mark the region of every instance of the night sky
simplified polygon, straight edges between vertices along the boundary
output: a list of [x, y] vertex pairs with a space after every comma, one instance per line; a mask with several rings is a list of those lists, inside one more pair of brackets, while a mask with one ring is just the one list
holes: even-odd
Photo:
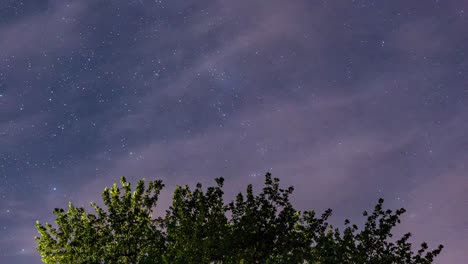
[[162, 194], [161, 210], [165, 210], [175, 184], [214, 183], [213, 178], [223, 176], [226, 180], [226, 196], [230, 197], [250, 183], [260, 188], [265, 172], [270, 171], [286, 185], [295, 185], [294, 203], [301, 209], [315, 209], [319, 212], [329, 207], [336, 210], [332, 222], [341, 224], [346, 217], [360, 224], [362, 210], [372, 209], [379, 197], [385, 198], [387, 207], [409, 209], [397, 233], [411, 231], [417, 244], [426, 240], [432, 248], [442, 243], [447, 247], [436, 263], [453, 264], [467, 263], [468, 236], [468, 1], [422, 1], [202, 0], [193, 1], [165, 0], [0, 0], [0, 264], [41, 264], [35, 249], [35, 220], [53, 221], [53, 207], [66, 207], [69, 200], [80, 206], [99, 200], [102, 190], [124, 175], [133, 183], [142, 178], [163, 180], [167, 187]]

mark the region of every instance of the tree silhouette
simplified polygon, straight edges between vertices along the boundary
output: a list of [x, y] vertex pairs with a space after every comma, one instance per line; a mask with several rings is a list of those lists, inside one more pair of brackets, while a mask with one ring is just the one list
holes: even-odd
[[216, 179], [216, 185], [209, 187], [204, 191], [200, 183], [192, 190], [187, 186], [177, 186], [174, 192], [172, 204], [163, 217], [152, 218], [152, 211], [156, 206], [160, 192], [164, 186], [161, 181], [150, 181], [146, 186], [144, 180], [140, 180], [132, 193], [130, 184], [122, 176], [120, 188], [115, 183], [111, 189], [106, 188], [102, 195], [105, 209], [91, 203], [95, 211], [92, 215], [83, 208], [76, 208], [70, 202], [68, 210], [55, 209], [55, 225], [35, 223], [41, 237], [36, 237], [39, 252], [44, 263], [80, 263], [84, 264], [113, 263], [121, 264], [166, 263], [309, 263], [326, 264], [337, 263], [422, 264], [431, 263], [442, 250], [442, 245], [430, 251], [426, 243], [422, 243], [420, 249], [414, 252], [409, 242], [410, 232], [392, 242], [392, 230], [399, 222], [404, 209], [393, 211], [383, 209], [383, 198], [379, 200], [372, 213], [363, 212], [367, 220], [361, 229], [346, 220], [343, 232], [326, 222], [333, 212], [329, 208], [318, 218], [314, 211], [299, 211], [294, 208], [289, 199], [294, 189], [290, 187], [286, 189], [279, 188], [279, 180], [267, 172], [263, 189], [258, 195], [254, 194], [252, 185], [248, 185], [245, 193], [239, 193], [233, 202], [225, 203], [223, 196], [223, 178]]

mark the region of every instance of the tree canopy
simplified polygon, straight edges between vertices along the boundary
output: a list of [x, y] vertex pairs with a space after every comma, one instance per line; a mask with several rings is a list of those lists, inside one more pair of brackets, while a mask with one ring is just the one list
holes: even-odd
[[295, 209], [289, 200], [294, 188], [280, 189], [279, 180], [266, 173], [263, 189], [258, 194], [254, 193], [252, 185], [248, 185], [245, 193], [239, 193], [233, 201], [226, 203], [223, 197], [223, 178], [217, 178], [215, 185], [204, 189], [199, 182], [193, 190], [186, 186], [177, 186], [173, 194], [172, 204], [163, 217], [153, 217], [153, 211], [157, 204], [159, 195], [164, 186], [162, 181], [150, 181], [140, 180], [133, 191], [129, 182], [122, 176], [120, 188], [117, 184], [104, 190], [102, 197], [105, 207], [90, 203], [95, 211], [91, 213], [82, 208], [76, 207], [70, 202], [67, 210], [55, 208], [55, 225], [35, 223], [40, 236], [36, 237], [38, 244], [37, 249], [45, 264], [100, 264], [104, 263], [129, 264], [160, 263], [304, 263], [329, 264], [334, 263], [357, 264], [362, 263], [397, 264], [430, 264], [443, 248], [441, 244], [435, 249], [429, 251], [427, 243], [422, 243], [418, 250], [414, 251], [409, 240], [412, 234], [408, 233], [397, 239], [392, 238], [392, 230], [399, 222], [404, 209], [384, 210], [383, 199], [379, 199], [372, 213], [363, 212], [366, 223], [360, 228], [345, 220], [343, 229], [336, 228], [327, 222], [333, 211], [329, 209], [319, 216], [313, 211], [300, 211]]

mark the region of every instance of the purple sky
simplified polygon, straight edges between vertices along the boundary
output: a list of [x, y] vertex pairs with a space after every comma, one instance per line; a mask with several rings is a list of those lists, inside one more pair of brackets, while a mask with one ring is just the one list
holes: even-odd
[[269, 170], [286, 185], [295, 185], [294, 203], [301, 209], [335, 209], [333, 222], [341, 223], [346, 217], [360, 223], [360, 213], [371, 208], [381, 196], [391, 209], [403, 207], [409, 210], [397, 232], [412, 231], [416, 245], [426, 240], [432, 248], [443, 242], [446, 248], [436, 263], [459, 264], [468, 260], [468, 131], [468, 1], [296, 1], [206, 0], [202, 1], [126, 0], [25, 0], [0, 0], [0, 263], [23, 264], [41, 263], [35, 248], [35, 220], [51, 221], [53, 207], [65, 207], [69, 200], [81, 205], [100, 200], [101, 191], [124, 175], [133, 183], [141, 178], [163, 179], [167, 186], [162, 195], [162, 210], [168, 203], [175, 184], [213, 183], [214, 177], [225, 176], [228, 198], [251, 182], [258, 187]]

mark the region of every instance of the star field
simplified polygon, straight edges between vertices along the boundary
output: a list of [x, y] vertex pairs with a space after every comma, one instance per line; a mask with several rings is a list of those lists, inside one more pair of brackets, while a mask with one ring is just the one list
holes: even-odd
[[269, 170], [286, 185], [295, 185], [294, 202], [301, 208], [334, 209], [336, 224], [347, 218], [359, 221], [360, 213], [374, 205], [379, 196], [385, 198], [388, 207], [405, 207], [408, 211], [398, 232], [412, 231], [415, 242], [427, 241], [431, 247], [441, 243], [447, 247], [436, 263], [459, 264], [468, 258], [465, 246], [468, 242], [468, 64], [468, 2], [459, 0], [447, 1], [267, 1], [63, 0], [0, 0], [0, 263], [23, 264], [42, 263], [35, 249], [35, 220], [53, 221], [52, 208], [66, 206], [69, 200], [80, 206], [99, 200], [101, 191], [124, 175], [133, 182], [141, 178], [162, 179], [167, 187], [161, 198], [161, 207], [167, 206], [171, 198], [170, 190], [177, 184], [212, 183], [215, 177], [226, 177], [228, 198], [251, 182], [258, 187]]

